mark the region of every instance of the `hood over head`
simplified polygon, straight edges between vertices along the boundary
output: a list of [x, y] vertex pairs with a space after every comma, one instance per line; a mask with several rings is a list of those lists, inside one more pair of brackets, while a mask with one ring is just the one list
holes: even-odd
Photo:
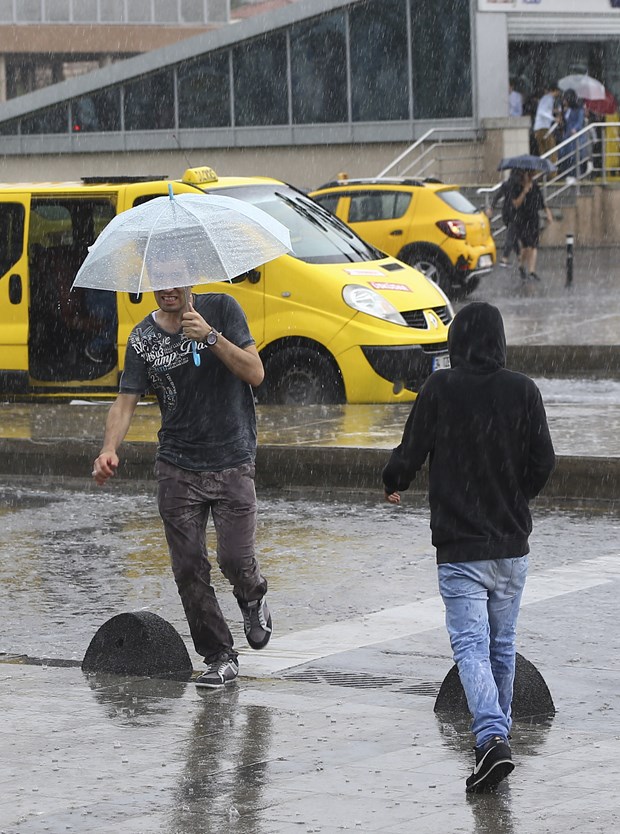
[[477, 372], [491, 372], [505, 366], [506, 358], [506, 341], [503, 320], [498, 308], [485, 302], [472, 302], [461, 309], [456, 315], [449, 328], [448, 345], [452, 368], [458, 367]]

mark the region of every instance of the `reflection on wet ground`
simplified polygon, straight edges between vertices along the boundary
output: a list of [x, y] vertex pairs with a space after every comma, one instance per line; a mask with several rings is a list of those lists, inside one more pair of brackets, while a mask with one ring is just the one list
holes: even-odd
[[[257, 406], [259, 441], [262, 445], [319, 446], [334, 446], [350, 448], [392, 448], [399, 443], [411, 404], [385, 404], [320, 406]], [[585, 456], [620, 456], [620, 381], [613, 379], [556, 379], [536, 378], [546, 405], [552, 437], [558, 454]], [[74, 403], [16, 403], [0, 405], [0, 438], [31, 438], [35, 440], [73, 440], [100, 443], [109, 403], [88, 403], [74, 400]], [[158, 405], [146, 402], [138, 410], [127, 437], [128, 442], [156, 442], [160, 421]]]
[[[5, 655], [0, 665], [0, 707], [4, 715], [0, 831], [14, 834], [73, 831], [103, 834], [290, 834], [294, 832], [393, 831], [529, 834], [615, 831], [618, 825], [620, 798], [615, 788], [620, 774], [620, 674], [618, 670], [618, 513], [584, 509], [535, 507], [529, 590], [520, 618], [519, 650], [543, 673], [558, 711], [553, 721], [518, 720], [512, 730], [516, 771], [495, 795], [466, 798], [463, 785], [472, 762], [471, 739], [465, 718], [434, 715], [434, 694], [453, 663], [442, 625], [366, 643], [275, 676], [245, 677], [258, 653], [242, 648], [240, 683], [225, 692], [207, 693], [180, 682], [105, 675], [84, 676], [80, 669], [20, 662]], [[152, 484], [118, 484], [104, 492], [82, 481], [46, 483], [5, 478], [0, 484], [0, 602], [4, 616], [0, 650], [8, 654], [80, 660], [91, 637], [105, 620], [123, 611], [147, 608], [171, 622], [183, 637], [197, 666], [171, 575]], [[298, 492], [260, 494], [259, 553], [269, 583], [275, 630], [274, 641], [332, 624], [335, 648], [342, 623], [396, 606], [439, 599], [425, 503], [408, 500], [402, 508], [387, 507], [378, 496]], [[216, 588], [240, 649], [244, 641], [231, 593], [215, 571]]]

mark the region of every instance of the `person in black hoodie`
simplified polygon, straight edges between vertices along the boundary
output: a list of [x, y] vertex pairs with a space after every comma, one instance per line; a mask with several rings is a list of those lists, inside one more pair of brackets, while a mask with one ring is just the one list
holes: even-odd
[[387, 502], [400, 504], [400, 492], [406, 489], [429, 457], [429, 497], [432, 537], [438, 565], [439, 587], [446, 611], [446, 623], [454, 656], [472, 717], [472, 730], [476, 739], [476, 764], [465, 785], [468, 793], [494, 788], [514, 767], [508, 742], [511, 725], [511, 704], [514, 678], [516, 624], [528, 566], [529, 538], [532, 526], [529, 502], [542, 490], [554, 467], [555, 457], [541, 395], [535, 383], [527, 376], [505, 369], [506, 345], [502, 316], [496, 307], [477, 301], [459, 310], [450, 327], [448, 343], [452, 368], [433, 372], [421, 389], [407, 421], [400, 445], [394, 449], [382, 475]]

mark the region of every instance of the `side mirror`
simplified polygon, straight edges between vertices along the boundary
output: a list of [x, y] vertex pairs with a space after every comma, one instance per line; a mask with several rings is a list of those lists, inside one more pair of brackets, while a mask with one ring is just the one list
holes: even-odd
[[230, 283], [236, 284], [241, 283], [247, 279], [251, 284], [255, 284], [259, 282], [261, 277], [260, 271], [256, 269], [252, 269], [247, 272], [237, 276], [235, 278], [231, 279]]

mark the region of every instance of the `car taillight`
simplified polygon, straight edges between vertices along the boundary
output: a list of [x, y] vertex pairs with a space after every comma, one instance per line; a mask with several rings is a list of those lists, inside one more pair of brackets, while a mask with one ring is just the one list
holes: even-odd
[[463, 221], [459, 220], [443, 220], [441, 221], [437, 221], [436, 225], [440, 230], [450, 237], [458, 239], [466, 239], [466, 227]]

